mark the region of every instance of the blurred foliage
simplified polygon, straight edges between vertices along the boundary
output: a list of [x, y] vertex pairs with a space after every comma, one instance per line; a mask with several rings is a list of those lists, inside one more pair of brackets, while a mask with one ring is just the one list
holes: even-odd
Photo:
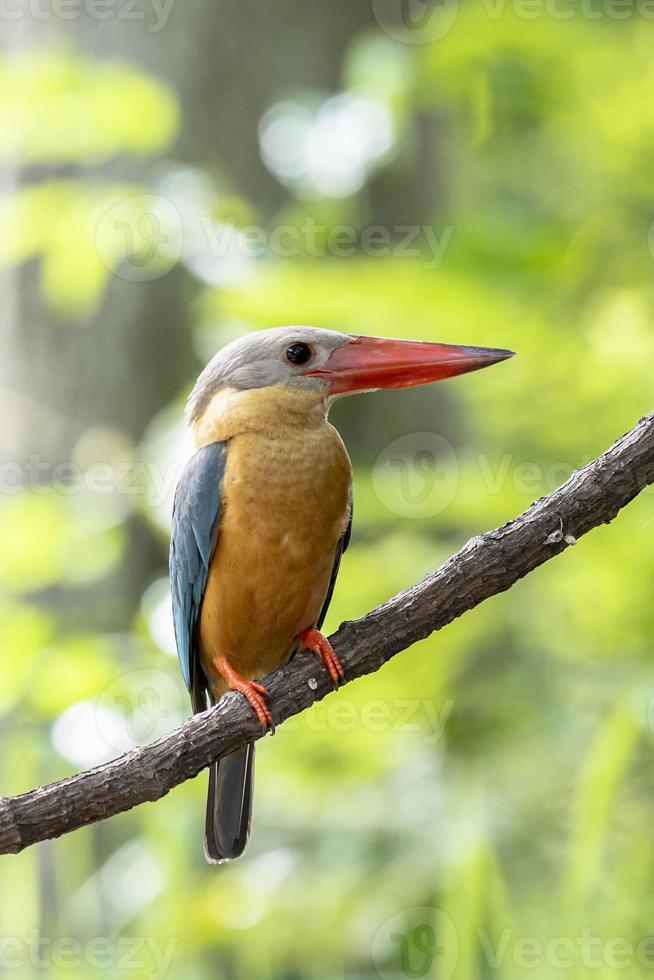
[[[47, 49], [0, 60], [0, 159], [20, 161], [21, 165], [83, 163], [87, 168], [121, 154], [148, 155], [167, 147], [177, 133], [178, 111], [176, 99], [166, 87], [124, 63], [99, 62], [82, 58], [67, 49]], [[88, 315], [100, 301], [110, 273], [115, 269], [112, 253], [101, 233], [103, 216], [116, 204], [138, 196], [142, 189], [79, 177], [73, 180], [46, 180], [0, 196], [0, 221], [4, 232], [0, 244], [0, 265], [42, 256], [42, 285], [48, 301], [75, 320]]]
[[78, 323], [98, 306], [102, 299], [110, 275], [125, 257], [122, 249], [115, 255], [110, 236], [102, 233], [104, 216], [119, 208], [121, 213], [132, 203], [143, 199], [142, 188], [123, 185], [109, 185], [89, 180], [70, 180], [49, 180], [0, 197], [0, 216], [5, 232], [0, 249], [0, 265], [37, 258], [41, 258], [41, 286], [46, 299], [56, 310], [71, 317], [69, 322]]
[[[113, 272], [141, 289], [131, 261], [152, 233], [152, 194], [178, 214], [184, 243], [160, 249], [171, 227], [161, 222], [144, 279], [156, 280], [178, 260], [190, 287], [188, 339], [203, 360], [225, 340], [247, 329], [297, 321], [358, 332], [513, 347], [520, 357], [492, 371], [424, 391], [367, 396], [333, 411], [355, 458], [355, 530], [326, 626], [355, 618], [427, 573], [469, 537], [511, 518], [651, 410], [654, 298], [649, 232], [652, 215], [654, 36], [649, 19], [590, 16], [521, 18], [514, 7], [467, 3], [436, 43], [400, 44], [376, 29], [355, 34], [342, 54], [340, 98], [308, 88], [270, 93], [271, 125], [293, 125], [294, 153], [306, 152], [305, 170], [286, 171], [285, 143], [272, 142], [276, 175], [287, 188], [280, 208], [251, 199], [225, 173], [198, 160], [160, 159], [146, 180], [85, 171], [101, 161], [167, 153], [178, 127], [177, 101], [169, 88], [126, 62], [106, 62], [51, 47], [0, 64], [0, 154], [26, 165], [78, 162], [83, 172], [26, 182], [0, 200], [0, 262], [7, 267], [39, 258], [44, 299], [57, 313], [53, 331], [102, 311]], [[654, 868], [652, 755], [654, 723], [652, 492], [645, 492], [625, 513], [522, 583], [289, 723], [259, 745], [254, 835], [247, 856], [230, 867], [206, 868], [200, 852], [206, 778], [183, 785], [166, 799], [2, 862], [0, 935], [24, 940], [30, 929], [79, 941], [142, 939], [135, 965], [84, 966], [85, 974], [157, 976], [149, 941], [173, 945], [167, 977], [354, 978], [646, 977], [651, 973]], [[162, 408], [134, 452], [136, 462], [161, 465], [138, 482], [135, 498], [47, 491], [48, 484], [0, 499], [2, 793], [20, 792], [157, 736], [188, 711], [172, 653], [168, 600], [162, 585], [173, 471], [184, 455], [178, 420], [191, 377], [178, 377], [179, 400]], [[156, 536], [157, 560], [125, 627], [92, 629], [93, 617], [114, 608], [106, 577], [118, 567], [140, 514]], [[437, 476], [436, 505], [408, 507], [398, 475], [378, 463], [388, 444], [416, 432], [436, 434], [448, 447], [426, 478], [407, 456], [412, 488]], [[418, 256], [364, 254], [360, 240], [389, 192], [393, 225], [416, 223], [452, 233], [439, 265], [423, 235]], [[369, 159], [347, 126], [368, 111], [352, 98], [375, 100], [386, 112], [389, 146]], [[346, 224], [358, 236], [353, 255], [312, 254], [301, 231], [310, 219], [325, 229]], [[239, 235], [254, 220], [262, 222], [264, 254], [211, 251], [205, 233]], [[319, 194], [324, 129], [345, 194]], [[131, 247], [114, 234], [98, 239], [103, 219], [114, 206], [133, 231]], [[297, 254], [285, 255], [269, 245], [279, 226], [300, 229]], [[71, 592], [90, 615], [78, 624], [67, 606]], [[415, 175], [431, 192], [415, 207]], [[432, 139], [421, 139], [426, 118], [434, 125]], [[413, 960], [400, 962], [402, 936]], [[69, 975], [50, 961], [49, 977]], [[14, 976], [33, 976], [30, 963]]]
[[91, 59], [83, 59], [69, 50], [49, 50], [2, 59], [0, 66], [0, 155], [6, 159], [19, 158], [22, 164], [69, 162], [79, 160], [88, 165], [109, 159], [120, 153], [150, 154], [166, 146], [175, 135], [178, 112], [175, 98], [164, 86], [125, 63], [104, 63]]

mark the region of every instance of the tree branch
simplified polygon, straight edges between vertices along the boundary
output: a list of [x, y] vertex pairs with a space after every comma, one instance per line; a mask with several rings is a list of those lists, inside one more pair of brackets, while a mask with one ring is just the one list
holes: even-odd
[[[357, 621], [343, 623], [331, 639], [350, 680], [375, 671], [397, 653], [443, 627], [484, 600], [507, 589], [596, 526], [612, 521], [619, 511], [654, 481], [654, 415], [648, 416], [596, 460], [577, 472], [561, 487], [533, 504], [527, 511], [500, 528], [476, 537], [422, 582], [407, 589]], [[152, 744], [133, 751], [101, 766], [13, 798], [0, 798], [0, 853], [16, 853], [38, 841], [50, 839], [131, 808], [143, 802], [157, 800], [221, 756], [264, 734], [246, 700], [230, 692], [211, 710], [196, 716]], [[273, 716], [277, 725], [330, 693], [330, 680], [315, 658], [307, 655], [274, 672], [266, 679]]]

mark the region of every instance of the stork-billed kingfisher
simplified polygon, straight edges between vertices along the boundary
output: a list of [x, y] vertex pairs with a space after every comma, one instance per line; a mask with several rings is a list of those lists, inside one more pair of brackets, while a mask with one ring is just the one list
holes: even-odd
[[[511, 351], [357, 336], [312, 327], [285, 327], [262, 331], [236, 340], [219, 351], [201, 373], [187, 403], [187, 414], [197, 449], [182, 474], [175, 496], [170, 554], [170, 567], [175, 633], [180, 662], [195, 713], [206, 709], [231, 688], [245, 695], [262, 725], [272, 726], [266, 690], [258, 681], [301, 649], [317, 653], [337, 685], [344, 671], [328, 640], [319, 632], [330, 602], [342, 554], [348, 545], [352, 520], [351, 464], [342, 440], [326, 417], [334, 399], [351, 393], [420, 385], [479, 369], [510, 357]], [[252, 806], [254, 745], [249, 745], [211, 765], [205, 832], [205, 856], [212, 863], [240, 856], [248, 840]]]

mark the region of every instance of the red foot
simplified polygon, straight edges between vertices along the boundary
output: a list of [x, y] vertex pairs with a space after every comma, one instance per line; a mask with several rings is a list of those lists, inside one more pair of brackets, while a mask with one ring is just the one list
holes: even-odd
[[327, 668], [332, 679], [337, 686], [340, 681], [345, 679], [344, 669], [340, 661], [327, 638], [315, 628], [307, 628], [300, 636], [300, 640], [303, 647], [308, 650], [317, 654], [321, 659]]
[[229, 689], [237, 691], [244, 695], [254, 710], [260, 723], [265, 726], [274, 729], [272, 716], [265, 699], [268, 694], [267, 689], [261, 684], [242, 678], [234, 669], [226, 657], [218, 656], [215, 660], [215, 667], [227, 683]]

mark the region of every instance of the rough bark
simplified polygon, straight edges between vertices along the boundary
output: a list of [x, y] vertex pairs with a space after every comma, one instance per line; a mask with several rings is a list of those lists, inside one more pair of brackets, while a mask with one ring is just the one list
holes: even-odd
[[[536, 502], [528, 510], [502, 527], [472, 539], [456, 554], [418, 584], [402, 592], [357, 621], [344, 623], [330, 639], [346, 670], [347, 681], [378, 670], [391, 657], [444, 626], [488, 598], [506, 590], [537, 567], [564, 551], [590, 530], [610, 521], [654, 479], [654, 415], [649, 415], [596, 460], [574, 474], [564, 485]], [[239, 694], [228, 693], [216, 707], [195, 717], [155, 742], [91, 770], [12, 798], [0, 798], [0, 853], [15, 853], [38, 841], [53, 838], [165, 795], [173, 787], [197, 774], [212, 761], [240, 745], [265, 735], [247, 702]], [[276, 725], [326, 696], [331, 690], [330, 680], [314, 656], [300, 656], [265, 680]]]

